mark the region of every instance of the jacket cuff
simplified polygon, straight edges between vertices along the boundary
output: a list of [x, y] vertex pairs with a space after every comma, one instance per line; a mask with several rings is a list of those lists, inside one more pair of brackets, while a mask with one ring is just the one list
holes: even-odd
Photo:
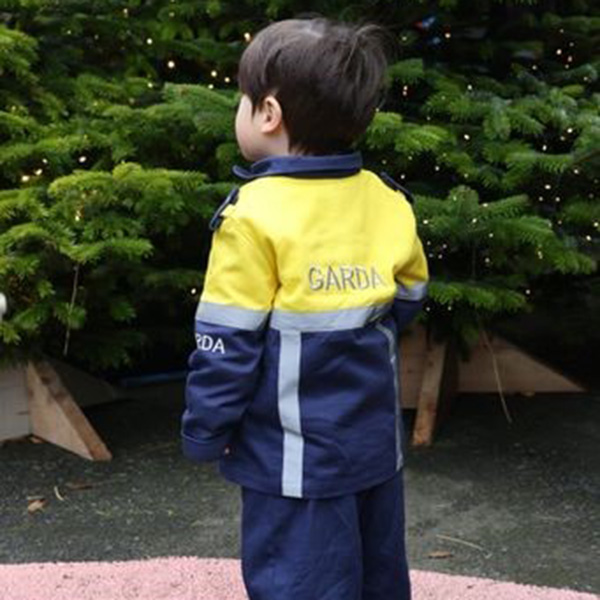
[[185, 457], [195, 462], [200, 462], [213, 461], [222, 457], [230, 438], [231, 433], [227, 432], [209, 440], [202, 440], [194, 439], [182, 434], [182, 452]]

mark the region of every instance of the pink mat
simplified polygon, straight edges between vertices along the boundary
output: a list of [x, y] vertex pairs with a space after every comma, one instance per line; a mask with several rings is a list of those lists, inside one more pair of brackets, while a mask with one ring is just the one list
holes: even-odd
[[[246, 600], [241, 577], [239, 561], [228, 559], [202, 559], [190, 557], [174, 557], [140, 561], [118, 562], [42, 563], [15, 565], [0, 565], [0, 599], [5, 600]], [[571, 591], [520, 585], [483, 579], [418, 571], [412, 571], [414, 600], [598, 600], [599, 596]]]

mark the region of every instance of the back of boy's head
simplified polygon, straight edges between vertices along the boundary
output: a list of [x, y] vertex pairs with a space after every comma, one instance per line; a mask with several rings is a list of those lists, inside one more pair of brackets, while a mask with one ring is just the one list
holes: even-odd
[[383, 96], [387, 64], [383, 29], [375, 25], [354, 25], [336, 22], [323, 18], [308, 19], [292, 19], [274, 23], [259, 32], [242, 55], [238, 76], [240, 90], [249, 97], [255, 111], [269, 94], [275, 96], [282, 107], [283, 119], [290, 141], [290, 149], [309, 154], [326, 154], [345, 151], [366, 131]]

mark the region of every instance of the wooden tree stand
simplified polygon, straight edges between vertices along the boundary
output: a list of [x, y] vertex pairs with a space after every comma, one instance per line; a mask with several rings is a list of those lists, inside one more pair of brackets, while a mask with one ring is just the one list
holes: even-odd
[[[485, 335], [467, 363], [460, 361], [455, 350], [446, 343], [427, 342], [425, 328], [415, 328], [402, 338], [400, 380], [403, 408], [417, 408], [417, 413], [412, 442], [416, 446], [427, 446], [432, 443], [435, 430], [456, 393], [497, 392], [500, 388], [504, 393], [563, 392], [584, 392], [583, 388], [499, 337], [489, 341]], [[40, 362], [21, 368], [0, 370], [0, 441], [31, 434], [55, 444], [90, 460], [111, 460], [111, 453], [81, 411], [81, 407], [117, 399], [118, 392], [108, 384], [64, 364]]]
[[529, 394], [537, 392], [585, 392], [584, 388], [500, 337], [489, 338], [484, 332], [468, 361], [459, 360], [456, 350], [447, 343], [427, 342], [425, 328], [419, 327], [411, 331], [401, 339], [401, 366], [400, 373], [403, 408], [416, 408], [417, 412], [412, 440], [414, 446], [431, 446], [435, 431], [448, 409], [451, 400], [457, 393], [479, 393], [500, 392], [509, 394], [520, 393]]
[[[45, 361], [38, 363], [29, 363], [26, 367], [0, 370], [0, 441], [31, 434], [62, 447], [90, 460], [110, 460], [112, 455], [85, 416], [53, 366]], [[97, 389], [97, 385], [86, 385], [88, 390]], [[106, 392], [110, 387], [106, 384]]]

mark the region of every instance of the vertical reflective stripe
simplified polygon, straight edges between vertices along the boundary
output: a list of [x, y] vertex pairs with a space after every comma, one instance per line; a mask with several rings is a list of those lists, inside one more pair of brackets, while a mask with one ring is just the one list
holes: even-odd
[[401, 468], [403, 462], [402, 443], [402, 434], [401, 430], [402, 424], [400, 402], [399, 377], [398, 360], [395, 336], [392, 330], [391, 330], [380, 323], [375, 326], [387, 337], [389, 345], [390, 361], [392, 365], [394, 381], [395, 399], [395, 417], [396, 445], [397, 469]]
[[283, 443], [282, 494], [286, 496], [302, 498], [304, 440], [302, 436], [300, 415], [299, 394], [298, 390], [299, 386], [301, 347], [301, 333], [293, 331], [281, 331], [281, 342], [278, 387], [278, 403], [279, 415], [284, 434]]

